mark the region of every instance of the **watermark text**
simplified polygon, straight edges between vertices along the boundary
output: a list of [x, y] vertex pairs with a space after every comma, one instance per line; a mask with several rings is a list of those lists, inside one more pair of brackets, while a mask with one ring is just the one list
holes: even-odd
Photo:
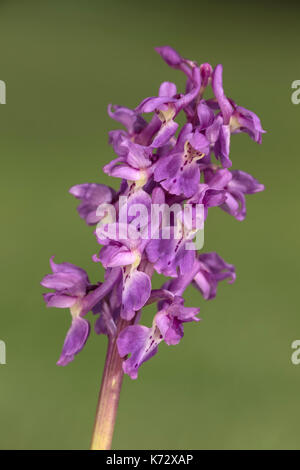
[[1, 365], [5, 365], [6, 363], [6, 345], [4, 341], [0, 340], [0, 363]]
[[0, 104], [6, 104], [6, 83], [2, 80], [0, 80]]

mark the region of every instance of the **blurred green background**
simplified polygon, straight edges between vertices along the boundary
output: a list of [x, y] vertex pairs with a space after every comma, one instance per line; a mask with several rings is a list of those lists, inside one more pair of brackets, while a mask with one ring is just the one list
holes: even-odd
[[[176, 347], [161, 346], [158, 355], [142, 367], [137, 382], [125, 377], [113, 446], [118, 449], [278, 449], [299, 448], [300, 392], [300, 367], [291, 363], [291, 342], [300, 337], [299, 290], [299, 131], [300, 107], [291, 103], [291, 82], [300, 78], [298, 6], [293, 3], [262, 2], [258, 3], [171, 1], [38, 1], [1, 1], [0, 6], [1, 79], [7, 83], [7, 104], [0, 106], [1, 166], [1, 300], [0, 337], [7, 345], [7, 365], [0, 365], [0, 449], [76, 449], [89, 447], [107, 339], [93, 334], [81, 354], [66, 369], [55, 366], [71, 318], [67, 310], [47, 309], [42, 301], [40, 280], [49, 270], [48, 258], [55, 253], [57, 262], [69, 261], [87, 269], [93, 282], [103, 276], [90, 257], [99, 249], [92, 232], [76, 214], [76, 202], [67, 192], [71, 185], [83, 182], [109, 182], [100, 170], [113, 156], [107, 141], [107, 131], [118, 126], [105, 114], [108, 102], [134, 107], [145, 97], [155, 94], [161, 81], [174, 80], [183, 89], [184, 79], [180, 72], [169, 69], [152, 48], [158, 45], [172, 44], [182, 55], [200, 62], [223, 63], [225, 90], [236, 102], [258, 113], [267, 132], [260, 147], [244, 135], [233, 136], [231, 156], [235, 167], [250, 172], [266, 185], [266, 192], [248, 197], [248, 217], [242, 224], [218, 209], [212, 210], [206, 224], [205, 251], [216, 251], [228, 261], [236, 265], [238, 279], [234, 285], [221, 284], [215, 300], [206, 303], [194, 289], [187, 292], [188, 305], [200, 305], [203, 322], [186, 326], [184, 340]], [[147, 309], [144, 322], [149, 323], [153, 313]]]

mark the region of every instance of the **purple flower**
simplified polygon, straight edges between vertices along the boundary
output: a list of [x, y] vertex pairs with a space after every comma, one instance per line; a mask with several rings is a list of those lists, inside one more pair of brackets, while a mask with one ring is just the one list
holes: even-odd
[[[195, 258], [196, 248], [193, 241], [199, 230], [203, 229], [203, 226], [205, 213], [193, 204], [189, 204], [188, 211], [186, 211], [186, 207], [182, 210], [181, 206], [176, 203], [170, 207], [166, 203], [165, 209], [166, 213], [162, 212], [162, 220], [168, 219], [164, 223], [158, 226], [156, 231], [152, 235], [151, 240], [146, 244], [145, 251], [149, 261], [157, 272], [166, 276], [176, 277], [177, 275], [189, 272], [193, 265]], [[169, 210], [172, 210], [173, 220], [171, 221]], [[159, 191], [154, 196], [159, 197]], [[169, 226], [166, 222], [173, 223]]]
[[151, 167], [152, 163], [151, 159], [152, 153], [151, 149], [132, 142], [126, 137], [120, 134], [118, 137], [118, 146], [115, 150], [119, 157], [103, 167], [104, 172], [112, 176], [125, 179], [129, 181], [134, 181], [137, 186], [143, 186], [148, 180], [152, 173], [152, 169]]
[[120, 233], [122, 233], [122, 228], [121, 224], [116, 224], [116, 239], [111, 239], [108, 244], [101, 249], [98, 258], [94, 258], [95, 261], [100, 261], [105, 268], [110, 268], [121, 267], [123, 280], [122, 284], [121, 303], [121, 315], [124, 319], [131, 320], [134, 316], [136, 311], [140, 310], [145, 304], [150, 296], [151, 288], [151, 280], [147, 274], [138, 269], [142, 259], [145, 242], [142, 238], [135, 239], [125, 238], [120, 238]]
[[235, 270], [234, 266], [225, 262], [217, 253], [213, 252], [211, 253], [204, 253], [199, 255], [198, 259], [200, 263], [200, 268], [198, 272], [195, 276], [193, 280], [193, 284], [199, 289], [205, 299], [208, 300], [212, 299], [216, 296], [217, 286], [220, 281], [227, 279], [229, 283], [233, 283], [236, 279]]
[[[236, 105], [233, 100], [227, 98], [224, 92], [222, 76], [223, 70], [222, 65], [218, 64], [214, 70], [212, 78], [212, 86], [221, 114], [216, 116], [214, 122], [212, 122], [212, 116], [210, 112], [209, 120], [210, 126], [206, 129], [206, 135], [213, 146], [216, 158], [220, 160], [223, 167], [227, 168], [233, 164], [229, 158], [230, 146], [230, 138], [232, 133], [247, 132], [254, 141], [261, 143], [263, 130], [259, 119], [256, 114], [246, 109]], [[203, 119], [203, 110], [199, 117], [200, 123]]]
[[61, 355], [57, 363], [59, 365], [66, 365], [73, 360], [75, 355], [82, 350], [89, 335], [90, 327], [89, 323], [81, 317], [82, 313], [82, 301], [90, 285], [87, 273], [82, 269], [70, 263], [55, 264], [51, 256], [50, 263], [52, 273], [45, 276], [41, 282], [41, 286], [55, 290], [51, 293], [44, 294], [44, 299], [48, 307], [69, 308], [72, 318], [71, 326], [66, 336]]
[[202, 184], [200, 183], [195, 194], [186, 202], [193, 205], [198, 204], [202, 204], [204, 208], [204, 218], [206, 219], [208, 212], [208, 208], [213, 207], [222, 206], [226, 200], [226, 191], [223, 189], [219, 189], [210, 187], [210, 185], [206, 184]]
[[167, 345], [175, 345], [179, 343], [184, 334], [183, 323], [200, 320], [196, 316], [199, 312], [199, 308], [192, 308], [184, 307], [184, 300], [180, 297], [174, 297], [173, 302], [166, 302], [162, 310], [159, 311], [154, 318], [153, 324], [151, 328], [140, 325], [135, 325], [129, 326], [122, 330], [117, 340], [118, 351], [122, 358], [130, 353], [130, 357], [124, 361], [123, 366], [124, 372], [128, 374], [132, 379], [136, 379], [138, 374], [138, 370], [142, 363], [148, 360], [156, 354], [159, 343], [164, 340]]
[[202, 253], [195, 258], [194, 263], [190, 270], [183, 274], [166, 282], [163, 287], [163, 292], [171, 293], [175, 296], [181, 296], [189, 285], [192, 284], [200, 291], [204, 299], [207, 300], [213, 299], [216, 295], [218, 283], [223, 280], [227, 279], [230, 284], [234, 282], [236, 278], [234, 266], [225, 262], [217, 253], [214, 252], [210, 253]]
[[205, 179], [210, 188], [217, 190], [224, 190], [226, 195], [224, 203], [220, 205], [222, 209], [232, 215], [238, 220], [244, 220], [246, 213], [246, 205], [245, 194], [253, 194], [264, 190], [264, 185], [260, 184], [254, 177], [249, 174], [239, 170], [230, 171], [226, 169], [218, 169], [215, 173], [208, 170], [205, 173]]
[[[99, 255], [93, 255], [93, 261], [101, 263], [105, 271], [104, 281], [91, 286], [86, 271], [69, 263], [55, 264], [52, 257], [50, 263], [53, 272], [43, 278], [42, 285], [53, 291], [43, 295], [48, 307], [70, 308], [72, 320], [58, 364], [67, 365], [83, 347], [89, 335], [90, 325], [84, 317], [91, 310], [96, 316], [95, 333], [108, 335], [111, 346], [117, 344], [120, 356], [124, 358], [123, 369], [133, 379], [137, 378], [139, 366], [157, 353], [159, 344], [163, 341], [169, 345], [179, 344], [184, 332], [184, 323], [198, 320], [199, 308], [184, 307], [183, 293], [191, 285], [197, 288], [205, 300], [213, 299], [216, 295], [218, 283], [223, 280], [233, 283], [235, 279], [235, 267], [225, 262], [216, 252], [197, 254], [196, 246], [209, 210], [217, 206], [242, 221], [246, 214], [245, 195], [262, 191], [265, 187], [249, 174], [239, 170], [228, 170], [232, 165], [230, 154], [231, 134], [245, 132], [256, 142], [261, 143], [263, 130], [259, 119], [256, 114], [238, 105], [225, 94], [223, 87], [223, 70], [220, 64], [214, 68], [208, 63], [199, 64], [182, 56], [169, 46], [155, 48], [167, 65], [183, 73], [186, 79], [184, 92], [180, 93], [172, 81], [161, 82], [157, 96], [146, 97], [135, 109], [109, 105], [107, 114], [124, 128], [109, 132], [109, 140], [116, 157], [103, 167], [105, 173], [121, 180], [118, 192], [103, 184], [87, 183], [73, 186], [69, 192], [80, 200], [78, 212], [88, 225], [97, 225], [95, 232], [98, 243], [102, 245]], [[157, 301], [157, 312], [150, 328], [140, 324], [143, 307]], [[155, 271], [171, 278], [162, 282], [162, 288], [152, 289], [152, 277]], [[181, 112], [186, 121], [181, 128], [175, 120]], [[211, 86], [214, 96], [211, 100], [205, 97], [206, 89]], [[151, 114], [146, 121], [143, 114]]]
[[81, 202], [77, 209], [79, 214], [81, 218], [85, 220], [88, 225], [95, 225], [102, 217], [97, 213], [97, 209], [100, 204], [107, 203], [111, 203], [115, 195], [115, 191], [111, 188], [102, 184], [90, 183], [86, 183], [80, 184], [71, 187], [69, 191], [72, 195], [81, 200]]
[[135, 111], [128, 108], [116, 105], [108, 105], [108, 113], [111, 118], [121, 123], [127, 130], [130, 136], [133, 137], [138, 134], [146, 127], [147, 123], [143, 118], [143, 117], [136, 113]]
[[190, 270], [193, 264], [195, 257], [195, 250], [190, 249], [186, 250], [186, 245], [188, 238], [183, 236], [177, 235], [174, 227], [166, 227], [162, 229], [160, 238], [150, 240], [146, 247], [146, 251], [148, 259], [158, 273], [168, 276], [177, 277], [177, 268], [179, 268], [179, 272], [183, 274]]
[[191, 72], [192, 82], [193, 86], [189, 92], [184, 95], [180, 95], [176, 94], [176, 85], [165, 81], [160, 88], [158, 97], [149, 97], [142, 101], [135, 111], [138, 113], [147, 113], [156, 112], [161, 122], [160, 127], [151, 145], [152, 148], [160, 147], [166, 144], [175, 134], [178, 128], [178, 124], [174, 122], [174, 119], [178, 113], [192, 102], [199, 92], [201, 83], [200, 71], [198, 67], [194, 67]]
[[262, 134], [266, 132], [262, 128], [260, 120], [255, 113], [240, 106], [235, 106], [235, 110], [232, 116], [230, 121], [230, 125], [231, 133], [236, 134], [234, 133], [244, 132], [248, 133], [251, 138], [256, 142], [260, 144], [262, 143]]
[[212, 80], [212, 86], [221, 114], [223, 118], [223, 122], [220, 128], [220, 134], [217, 152], [221, 159], [228, 160], [230, 141], [230, 133], [247, 132], [252, 139], [258, 143], [261, 143], [262, 139], [262, 133], [264, 133], [260, 120], [256, 114], [242, 107], [236, 105], [233, 100], [228, 99], [225, 94], [223, 88], [223, 82], [222, 78], [223, 68], [221, 64], [218, 64], [214, 70]]
[[[192, 126], [188, 123], [183, 129], [181, 135], [179, 135], [177, 144], [169, 155], [164, 156], [159, 159], [155, 167], [154, 174], [155, 181], [160, 182], [164, 189], [172, 194], [179, 195], [183, 194], [186, 197], [191, 197], [197, 191], [200, 180], [200, 172], [198, 162], [202, 158], [209, 153], [209, 143], [206, 137], [198, 131], [192, 132]], [[183, 143], [183, 135], [185, 141]]]

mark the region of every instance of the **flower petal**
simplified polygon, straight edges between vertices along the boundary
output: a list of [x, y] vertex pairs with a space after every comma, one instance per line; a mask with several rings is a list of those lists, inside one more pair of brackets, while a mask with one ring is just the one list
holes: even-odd
[[232, 162], [229, 158], [230, 148], [230, 127], [227, 125], [222, 125], [220, 128], [219, 134], [219, 138], [215, 145], [214, 150], [217, 159], [219, 159], [224, 169], [232, 166]]
[[147, 124], [147, 122], [133, 110], [128, 108], [116, 105], [108, 105], [108, 113], [111, 118], [119, 122], [125, 126], [130, 134], [139, 133]]
[[161, 147], [167, 143], [175, 134], [177, 130], [179, 125], [175, 122], [172, 119], [168, 122], [163, 124], [160, 129], [155, 136], [151, 145], [151, 148], [156, 148]]
[[78, 318], [73, 319], [71, 326], [66, 336], [61, 355], [56, 365], [64, 366], [73, 360], [75, 355], [81, 351], [85, 344], [89, 335], [90, 330], [90, 326], [88, 322], [80, 317], [76, 317]]
[[78, 299], [75, 295], [74, 297], [67, 295], [63, 294], [51, 293], [42, 294], [47, 306], [48, 307], [64, 308], [68, 308], [72, 307], [77, 301]]
[[81, 218], [85, 220], [88, 225], [93, 225], [97, 223], [100, 219], [96, 214], [97, 208], [100, 204], [105, 203], [110, 203], [115, 195], [115, 191], [111, 188], [103, 184], [89, 183], [82, 184], [76, 185], [70, 188], [69, 193], [82, 201], [77, 209], [79, 214]]
[[205, 253], [201, 254], [198, 258], [201, 264], [198, 272], [194, 278], [194, 284], [201, 292], [205, 300], [213, 299], [216, 295], [217, 286], [220, 281], [227, 279], [229, 283], [233, 283], [236, 279], [235, 268], [233, 265], [226, 263], [215, 251], [210, 253]]
[[152, 155], [151, 149], [137, 144], [130, 141], [127, 141], [122, 144], [127, 149], [127, 153], [126, 160], [130, 166], [136, 169], [143, 169], [149, 167], [152, 163], [150, 159], [151, 153]]
[[103, 247], [100, 252], [99, 259], [105, 268], [130, 265], [135, 262], [135, 255], [125, 246], [117, 244], [110, 244]]
[[143, 272], [135, 270], [127, 276], [125, 276], [124, 280], [122, 298], [122, 309], [121, 314], [122, 318], [129, 320], [134, 316], [135, 312], [141, 309], [146, 303], [150, 296], [151, 290], [151, 281], [148, 275]]
[[253, 176], [245, 172], [238, 170], [234, 170], [230, 173], [232, 173], [232, 178], [228, 185], [228, 189], [231, 191], [236, 191], [241, 192], [245, 194], [251, 194], [265, 190], [264, 189], [264, 185], [260, 184]]
[[73, 290], [75, 295], [80, 295], [80, 293], [85, 293], [86, 288], [86, 284], [79, 275], [72, 273], [59, 272], [52, 274], [46, 275], [41, 282], [41, 286], [51, 289], [55, 289], [59, 291], [70, 291], [71, 294]]
[[206, 129], [213, 124], [214, 118], [214, 114], [212, 110], [208, 107], [204, 100], [201, 100], [197, 107], [197, 113], [199, 121], [199, 130], [203, 130]]
[[177, 88], [175, 84], [171, 82], [166, 82], [168, 81], [161, 83], [159, 90], [159, 96], [163, 97], [167, 96], [168, 97], [172, 97], [177, 94]]
[[88, 276], [85, 270], [77, 266], [70, 263], [65, 262], [65, 263], [56, 264], [53, 260], [54, 260], [54, 256], [53, 255], [50, 259], [50, 266], [53, 272], [54, 273], [59, 272], [72, 273], [77, 274], [81, 277], [83, 281], [89, 282], [88, 277]]
[[172, 67], [178, 67], [181, 63], [183, 59], [182, 58], [178, 53], [176, 50], [169, 46], [163, 46], [161, 47], [156, 47], [155, 49], [160, 55], [167, 64]]
[[234, 110], [229, 101], [225, 95], [223, 88], [223, 79], [222, 81], [223, 68], [221, 64], [218, 64], [215, 68], [213, 73], [212, 80], [212, 85], [213, 91], [216, 97], [224, 119], [224, 124], [229, 124], [230, 118]]

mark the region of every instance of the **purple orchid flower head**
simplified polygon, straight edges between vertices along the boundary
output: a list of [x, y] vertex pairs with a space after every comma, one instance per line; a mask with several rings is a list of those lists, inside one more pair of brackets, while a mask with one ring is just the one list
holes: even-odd
[[[100, 253], [91, 258], [104, 267], [104, 280], [91, 284], [85, 270], [68, 263], [55, 264], [52, 257], [50, 261], [52, 273], [44, 276], [41, 285], [53, 291], [43, 295], [48, 307], [69, 308], [71, 315], [71, 326], [67, 334], [58, 364], [65, 365], [72, 361], [77, 353], [83, 349], [90, 332], [90, 325], [85, 316], [90, 312], [94, 313], [96, 334], [106, 335], [116, 346], [124, 372], [134, 379], [138, 376], [139, 367], [157, 353], [159, 344], [177, 345], [183, 337], [185, 322], [198, 322], [199, 306], [186, 306], [183, 295], [190, 284], [200, 292], [199, 299], [210, 300], [216, 296], [218, 285], [223, 279], [233, 284], [236, 276], [234, 266], [224, 261], [216, 252], [197, 253], [197, 233], [212, 209], [217, 206], [240, 221], [246, 217], [246, 195], [262, 191], [264, 187], [252, 175], [233, 168], [230, 152], [231, 136], [244, 131], [257, 143], [261, 143], [264, 131], [256, 113], [238, 105], [225, 94], [223, 86], [223, 68], [220, 63], [214, 67], [207, 62], [199, 63], [185, 58], [170, 46], [162, 46], [155, 49], [168, 66], [184, 74], [186, 82], [183, 91], [167, 79], [159, 85], [157, 96], [149, 96], [133, 109], [117, 105], [108, 105], [108, 115], [122, 127], [109, 132], [109, 142], [115, 154], [113, 161], [106, 161], [103, 170], [120, 184], [117, 191], [98, 182], [79, 184], [72, 187], [69, 192], [80, 201], [78, 212], [88, 225], [95, 225], [96, 242], [101, 245]], [[144, 306], [154, 304], [156, 308], [151, 328], [143, 325]], [[168, 277], [158, 289], [153, 287], [152, 279], [155, 272]], [[181, 128], [177, 121], [179, 115], [185, 118]], [[196, 210], [201, 206], [201, 218]], [[185, 211], [191, 216], [185, 219]]]

